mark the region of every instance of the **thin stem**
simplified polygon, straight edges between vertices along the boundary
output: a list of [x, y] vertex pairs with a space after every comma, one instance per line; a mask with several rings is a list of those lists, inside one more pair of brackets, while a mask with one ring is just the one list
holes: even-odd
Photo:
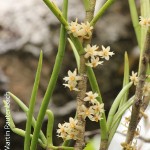
[[135, 0], [128, 0], [129, 4], [130, 12], [132, 20], [133, 25], [137, 40], [139, 48], [141, 48], [141, 27], [140, 27], [138, 15], [136, 7]]
[[94, 26], [96, 23], [105, 12], [115, 1], [116, 0], [107, 0], [107, 1], [98, 12], [95, 17], [94, 17], [90, 23], [91, 26]]
[[88, 7], [86, 7], [86, 14], [85, 23], [86, 21], [90, 22], [93, 18], [94, 13], [95, 9], [96, 0], [89, 0], [88, 5]]
[[53, 132], [53, 128], [54, 120], [54, 116], [51, 110], [47, 110], [46, 113], [48, 117], [48, 121], [47, 130], [46, 138], [47, 136], [47, 147], [51, 146], [52, 144], [53, 146], [53, 139], [52, 141], [53, 134], [52, 136]]
[[66, 19], [62, 14], [58, 8], [53, 4], [55, 3], [53, 3], [49, 0], [43, 0], [44, 2], [53, 13], [62, 24], [66, 27], [68, 26], [68, 23]]
[[90, 8], [90, 0], [83, 0], [83, 3], [86, 11], [87, 10]]
[[[99, 95], [97, 99], [100, 103], [103, 103], [101, 93], [96, 79], [93, 69], [91, 67], [87, 67], [87, 73], [90, 84], [92, 88], [92, 89], [93, 92], [97, 92]], [[103, 120], [102, 118], [100, 121], [101, 135], [101, 140], [107, 140], [108, 139], [108, 135], [106, 121], [106, 117], [104, 112], [102, 115]]]
[[[85, 62], [86, 64], [86, 59], [84, 58], [84, 54], [82, 52], [84, 51], [82, 48], [82, 51], [79, 55], [80, 55], [80, 67], [79, 72], [82, 79], [82, 80], [79, 81], [78, 88], [80, 91], [78, 92], [77, 99], [77, 106], [76, 117], [78, 121], [78, 124], [81, 128], [80, 132], [78, 136], [79, 137], [81, 138], [77, 139], [75, 146], [75, 150], [82, 150], [84, 148], [85, 144], [84, 138], [85, 128], [85, 120], [81, 114], [82, 110], [81, 108], [83, 108], [80, 106], [85, 105], [85, 102], [82, 100], [84, 99], [87, 87], [87, 80], [86, 71], [86, 67]], [[87, 22], [90, 22], [92, 20], [94, 13], [96, 0], [89, 0], [90, 9], [86, 10], [86, 13], [85, 22], [89, 21]], [[83, 45], [85, 46], [91, 42], [90, 40], [86, 41], [83, 41]]]
[[28, 150], [29, 149], [30, 141], [31, 128], [32, 122], [32, 118], [34, 110], [35, 103], [38, 90], [40, 80], [40, 76], [42, 67], [42, 63], [43, 55], [41, 50], [39, 61], [36, 75], [34, 84], [32, 92], [30, 101], [29, 106], [28, 115], [26, 124], [25, 137], [24, 146], [24, 150]]
[[49, 150], [74, 150], [74, 148], [73, 147], [61, 146], [50, 146], [46, 149]]
[[[15, 127], [15, 126], [12, 116], [10, 112], [10, 108], [5, 100], [2, 102], [4, 102], [4, 106], [6, 110], [6, 113], [10, 113], [8, 114], [9, 116], [9, 125], [11, 130], [15, 133], [23, 137], [25, 137], [25, 131], [21, 129]], [[41, 139], [38, 139], [38, 143], [39, 143], [41, 147], [45, 149], [46, 147], [45, 143], [43, 143]], [[32, 134], [30, 134], [29, 138], [33, 138]]]
[[[13, 94], [10, 92], [7, 93], [13, 98], [13, 99], [20, 107], [26, 114], [27, 118], [28, 118], [28, 110], [29, 110], [27, 106], [21, 101], [23, 100], [21, 100]], [[47, 142], [46, 138], [43, 132], [40, 130], [40, 135], [39, 136], [43, 143], [46, 144]], [[34, 117], [32, 115], [32, 125], [34, 129], [35, 127], [36, 121]]]
[[[35, 150], [37, 145], [37, 141], [42, 124], [46, 111], [47, 108], [51, 97], [56, 84], [59, 73], [61, 66], [64, 54], [66, 42], [66, 31], [64, 26], [62, 24], [60, 34], [60, 38], [58, 52], [56, 58], [55, 63], [51, 77], [49, 81], [49, 83], [44, 97], [41, 105], [37, 119], [36, 125], [34, 130], [33, 137], [31, 144], [31, 146], [30, 150]], [[67, 17], [67, 12], [68, 0], [64, 0], [63, 11], [63, 15], [66, 20]]]
[[140, 113], [140, 109], [142, 104], [143, 98], [143, 90], [142, 90], [144, 86], [146, 77], [146, 73], [147, 67], [150, 61], [150, 27], [147, 33], [145, 44], [144, 51], [142, 58], [142, 60], [140, 66], [140, 71], [138, 79], [138, 83], [136, 88], [135, 97], [132, 109], [131, 120], [129, 124], [129, 126], [126, 138], [126, 143], [128, 144], [132, 143], [132, 141], [134, 137], [134, 133], [136, 129], [138, 122], [139, 115]]

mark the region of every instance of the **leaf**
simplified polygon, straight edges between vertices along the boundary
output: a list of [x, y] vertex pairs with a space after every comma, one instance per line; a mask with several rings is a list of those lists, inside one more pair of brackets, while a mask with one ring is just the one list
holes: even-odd
[[78, 69], [79, 71], [80, 65], [80, 58], [77, 50], [75, 46], [69, 37], [68, 40], [72, 48], [76, 61]]
[[84, 149], [85, 150], [95, 150], [95, 148], [93, 140], [90, 140]]
[[[10, 92], [7, 93], [13, 98], [13, 99], [20, 107], [26, 114], [27, 118], [28, 116], [28, 111], [29, 109], [28, 108], [20, 99]], [[45, 143], [47, 142], [46, 138], [43, 133], [44, 132], [40, 131], [40, 138], [44, 144]], [[32, 117], [32, 123], [33, 129], [35, 127], [36, 121], [34, 117]]]
[[29, 106], [28, 115], [26, 125], [24, 145], [24, 149], [27, 150], [28, 150], [29, 147], [27, 146], [30, 145], [30, 136], [31, 132], [32, 118], [34, 115], [33, 116], [34, 110], [34, 108], [37, 95], [38, 91], [39, 84], [40, 80], [40, 77], [42, 68], [43, 54], [41, 50], [40, 55], [38, 65], [36, 74], [34, 83], [31, 96]]
[[127, 109], [132, 105], [134, 100], [134, 96], [130, 98], [121, 108], [115, 115], [113, 119], [113, 121], [111, 125], [111, 130], [110, 128], [108, 143], [110, 144], [111, 141], [120, 123], [122, 116]]
[[[124, 74], [123, 87], [129, 83], [129, 61], [127, 52], [125, 52], [124, 61]], [[126, 95], [125, 93], [120, 103], [119, 109], [127, 100], [128, 98], [129, 89], [126, 93]]]
[[109, 112], [108, 117], [107, 123], [108, 131], [110, 130], [111, 124], [112, 122], [117, 109], [118, 109], [118, 107], [122, 98], [124, 95], [132, 85], [134, 83], [131, 82], [129, 83], [124, 87], [123, 88], [119, 93], [113, 103]]

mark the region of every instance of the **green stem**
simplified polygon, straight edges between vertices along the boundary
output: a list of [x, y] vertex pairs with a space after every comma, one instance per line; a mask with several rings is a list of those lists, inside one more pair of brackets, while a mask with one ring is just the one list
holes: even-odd
[[53, 132], [53, 128], [54, 120], [54, 116], [51, 110], [47, 110], [46, 113], [48, 115], [48, 119], [47, 132], [47, 137], [46, 135], [47, 139], [47, 147], [51, 146], [52, 144], [53, 146], [53, 139], [52, 141], [53, 134], [52, 136]]
[[[28, 108], [20, 99], [10, 92], [7, 93], [13, 98], [13, 99], [20, 107], [26, 114], [27, 118], [28, 118], [28, 111], [29, 109]], [[45, 145], [47, 142], [46, 138], [42, 131], [40, 129], [40, 138]], [[32, 117], [32, 125], [34, 129], [35, 127], [36, 121], [34, 117]]]
[[89, 10], [90, 6], [90, 0], [83, 0], [83, 3], [86, 11]]
[[135, 3], [135, 0], [128, 0], [129, 4], [130, 12], [132, 20], [133, 25], [137, 40], [139, 48], [141, 48], [141, 27], [140, 27], [138, 15]]
[[[97, 99], [100, 103], [103, 103], [100, 90], [99, 91], [99, 87], [94, 73], [92, 68], [91, 67], [87, 67], [87, 73], [91, 87], [92, 87], [92, 91], [95, 92], [97, 92], [99, 95]], [[106, 117], [104, 112], [102, 115], [103, 120], [102, 118], [100, 121], [101, 135], [101, 139], [103, 140], [107, 140], [108, 139], [108, 135], [106, 121]]]
[[[66, 31], [64, 26], [62, 24], [60, 34], [60, 39], [58, 51], [56, 58], [55, 64], [53, 70], [48, 86], [44, 97], [41, 105], [37, 119], [37, 122], [34, 130], [33, 137], [31, 144], [31, 146], [30, 150], [34, 150], [36, 149], [37, 141], [42, 124], [46, 111], [47, 108], [51, 97], [56, 84], [59, 73], [61, 66], [64, 54], [65, 49], [66, 37]], [[63, 15], [65, 19], [67, 18], [67, 14], [68, 0], [64, 0], [63, 11]]]
[[47, 150], [74, 150], [74, 148], [73, 147], [61, 146], [50, 146], [50, 148], [49, 146]]
[[115, 1], [116, 0], [107, 0], [107, 1], [98, 12], [95, 17], [94, 17], [90, 23], [91, 26], [94, 26], [96, 23], [105, 12]]
[[[8, 114], [9, 118], [9, 126], [12, 131], [17, 134], [23, 137], [25, 137], [25, 131], [21, 129], [15, 127], [15, 126], [12, 116], [10, 112], [10, 108], [5, 100], [3, 101], [4, 105], [5, 109], [6, 109], [6, 113], [10, 113]], [[39, 143], [41, 147], [45, 149], [46, 147], [46, 145], [40, 140], [42, 139], [38, 139], [38, 143]], [[30, 138], [32, 138], [33, 137], [31, 133], [29, 137]]]
[[32, 92], [30, 101], [29, 106], [28, 115], [26, 125], [24, 145], [24, 150], [29, 150], [30, 140], [31, 128], [32, 122], [32, 118], [34, 110], [35, 103], [38, 90], [40, 79], [41, 70], [42, 66], [42, 63], [43, 55], [41, 50], [39, 61], [36, 75], [34, 84]]
[[68, 26], [68, 23], [66, 19], [62, 14], [56, 7], [52, 2], [49, 1], [51, 0], [43, 0], [44, 2], [53, 13], [62, 24], [66, 27]]

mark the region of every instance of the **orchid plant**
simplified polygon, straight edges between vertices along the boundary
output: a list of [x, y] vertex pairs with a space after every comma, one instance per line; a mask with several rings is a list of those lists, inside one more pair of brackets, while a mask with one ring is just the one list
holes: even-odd
[[[129, 107], [132, 106], [132, 112], [130, 117], [126, 118], [126, 125], [128, 129], [125, 142], [121, 143], [123, 150], [133, 150], [137, 149], [135, 144], [133, 142], [134, 137], [140, 134], [139, 131], [137, 135], [138, 124], [143, 115], [142, 115], [150, 102], [146, 100], [150, 98], [150, 74], [149, 66], [150, 58], [150, 0], [141, 0], [141, 15], [139, 18], [137, 12], [136, 5], [134, 0], [129, 0], [130, 11], [132, 20], [136, 35], [137, 41], [140, 51], [140, 59], [138, 72], [131, 71], [133, 75], [129, 76], [129, 63], [127, 54], [125, 51], [123, 86], [114, 101], [110, 109], [107, 119], [105, 114], [104, 105], [99, 87], [93, 70], [99, 65], [103, 65], [107, 61], [111, 61], [111, 57], [115, 57], [115, 50], [111, 50], [111, 46], [102, 46], [100, 47], [91, 43], [92, 36], [95, 25], [108, 8], [112, 5], [115, 0], [107, 0], [96, 14], [94, 17], [94, 15], [96, 0], [83, 0], [86, 16], [83, 22], [79, 23], [77, 18], [73, 21], [69, 22], [67, 18], [68, 6], [68, 0], [63, 0], [63, 7], [61, 11], [52, 0], [43, 0], [44, 2], [61, 23], [60, 38], [57, 55], [55, 61], [54, 67], [43, 99], [41, 105], [37, 118], [34, 118], [34, 110], [42, 66], [43, 55], [41, 50], [40, 56], [30, 101], [28, 107], [17, 97], [9, 91], [8, 93], [12, 98], [21, 108], [27, 114], [26, 128], [25, 130], [16, 128], [10, 112], [10, 126], [12, 131], [19, 135], [24, 137], [24, 150], [33, 150], [37, 149], [37, 144], [47, 150], [54, 150], [58, 149], [67, 150], [81, 150], [85, 148], [86, 144], [84, 139], [85, 133], [86, 118], [88, 117], [91, 121], [99, 122], [101, 140], [100, 141], [99, 150], [107, 150], [121, 121], [122, 116]], [[74, 71], [68, 70], [68, 76], [63, 78], [65, 87], [69, 88], [70, 92], [75, 91], [77, 94], [76, 101], [77, 105], [76, 110], [76, 114], [74, 118], [70, 117], [68, 122], [58, 124], [57, 136], [63, 140], [62, 145], [58, 146], [53, 146], [53, 130], [54, 116], [52, 111], [48, 109], [48, 105], [52, 96], [62, 64], [67, 38], [71, 46], [75, 57], [77, 66]], [[41, 129], [45, 114], [48, 118], [47, 131], [45, 136]], [[136, 86], [135, 94], [130, 99], [128, 96], [129, 90], [132, 85]], [[92, 91], [87, 91], [87, 87], [88, 79], [91, 86]], [[74, 140], [75, 144], [72, 146], [68, 145], [70, 140]], [[6, 101], [4, 99], [4, 104], [7, 109], [10, 109]], [[30, 131], [32, 126], [34, 129], [33, 133]]]

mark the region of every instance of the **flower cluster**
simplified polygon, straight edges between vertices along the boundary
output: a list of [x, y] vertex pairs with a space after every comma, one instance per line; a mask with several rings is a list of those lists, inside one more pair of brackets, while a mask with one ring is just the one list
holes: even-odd
[[[124, 121], [121, 123], [124, 127], [128, 129], [129, 124], [131, 119], [131, 115], [129, 116], [124, 118]], [[134, 137], [138, 137], [140, 135], [140, 131], [141, 129], [140, 125], [138, 125], [134, 133]], [[128, 130], [124, 130], [123, 133], [126, 133], [127, 131]], [[141, 111], [140, 110], [140, 112], [141, 112]]]
[[85, 119], [87, 116], [91, 121], [95, 121], [97, 122], [102, 119], [102, 113], [104, 113], [104, 106], [103, 102], [101, 105], [96, 99], [98, 96], [98, 94], [97, 93], [93, 93], [92, 91], [89, 92], [87, 92], [86, 95], [87, 95], [84, 99], [85, 102], [88, 102], [88, 106], [90, 107], [87, 107], [84, 105], [81, 106], [82, 112], [81, 111], [81, 116]]
[[90, 39], [90, 38], [92, 34], [93, 27], [89, 25], [91, 24], [88, 22], [79, 24], [77, 18], [75, 22], [72, 21], [69, 25], [68, 28], [68, 32], [69, 34], [73, 34], [74, 37], [78, 37], [84, 39]]
[[145, 18], [141, 16], [140, 17], [139, 16], [140, 20], [139, 24], [144, 27], [150, 27], [150, 18]]
[[77, 125], [78, 121], [77, 120], [72, 118], [71, 116], [69, 119], [69, 122], [66, 122], [62, 124], [59, 123], [58, 125], [59, 129], [57, 129], [58, 137], [60, 137], [64, 139], [65, 140], [73, 139], [76, 140], [79, 138], [77, 136], [80, 130], [80, 127]]
[[147, 82], [144, 84], [143, 91], [144, 96], [149, 96], [150, 94], [150, 82]]
[[138, 79], [137, 72], [134, 73], [134, 71], [132, 71], [132, 75], [130, 77], [131, 82], [135, 83], [133, 84], [136, 85], [137, 85], [138, 81]]
[[109, 46], [105, 48], [102, 44], [102, 50], [98, 51], [99, 47], [95, 45], [91, 46], [89, 43], [85, 49], [84, 47], [84, 49], [86, 53], [84, 56], [87, 60], [89, 58], [91, 59], [87, 62], [89, 63], [86, 63], [87, 66], [94, 67], [98, 66], [100, 63], [100, 65], [104, 62], [99, 60], [101, 59], [99, 58], [104, 58], [105, 60], [109, 60], [110, 56], [114, 55], [114, 53], [112, 52], [110, 52], [110, 46]]
[[[143, 96], [149, 96], [150, 94], [150, 82], [145, 82], [143, 89]], [[134, 73], [134, 71], [132, 71], [132, 75], [130, 77], [131, 82], [135, 83], [133, 84], [136, 85], [137, 85], [138, 81], [138, 79], [137, 72]], [[148, 75], [148, 77], [149, 77], [149, 76]]]
[[137, 150], [137, 148], [136, 143], [133, 144], [121, 143], [121, 147], [122, 145], [123, 149], [128, 150]]
[[62, 79], [66, 81], [64, 82], [69, 82], [67, 84], [63, 84], [64, 86], [69, 88], [71, 90], [69, 91], [75, 90], [76, 91], [80, 91], [76, 88], [77, 84], [77, 81], [81, 80], [81, 77], [77, 75], [77, 69], [75, 69], [72, 73], [69, 69], [68, 73], [68, 77], [65, 77]]

